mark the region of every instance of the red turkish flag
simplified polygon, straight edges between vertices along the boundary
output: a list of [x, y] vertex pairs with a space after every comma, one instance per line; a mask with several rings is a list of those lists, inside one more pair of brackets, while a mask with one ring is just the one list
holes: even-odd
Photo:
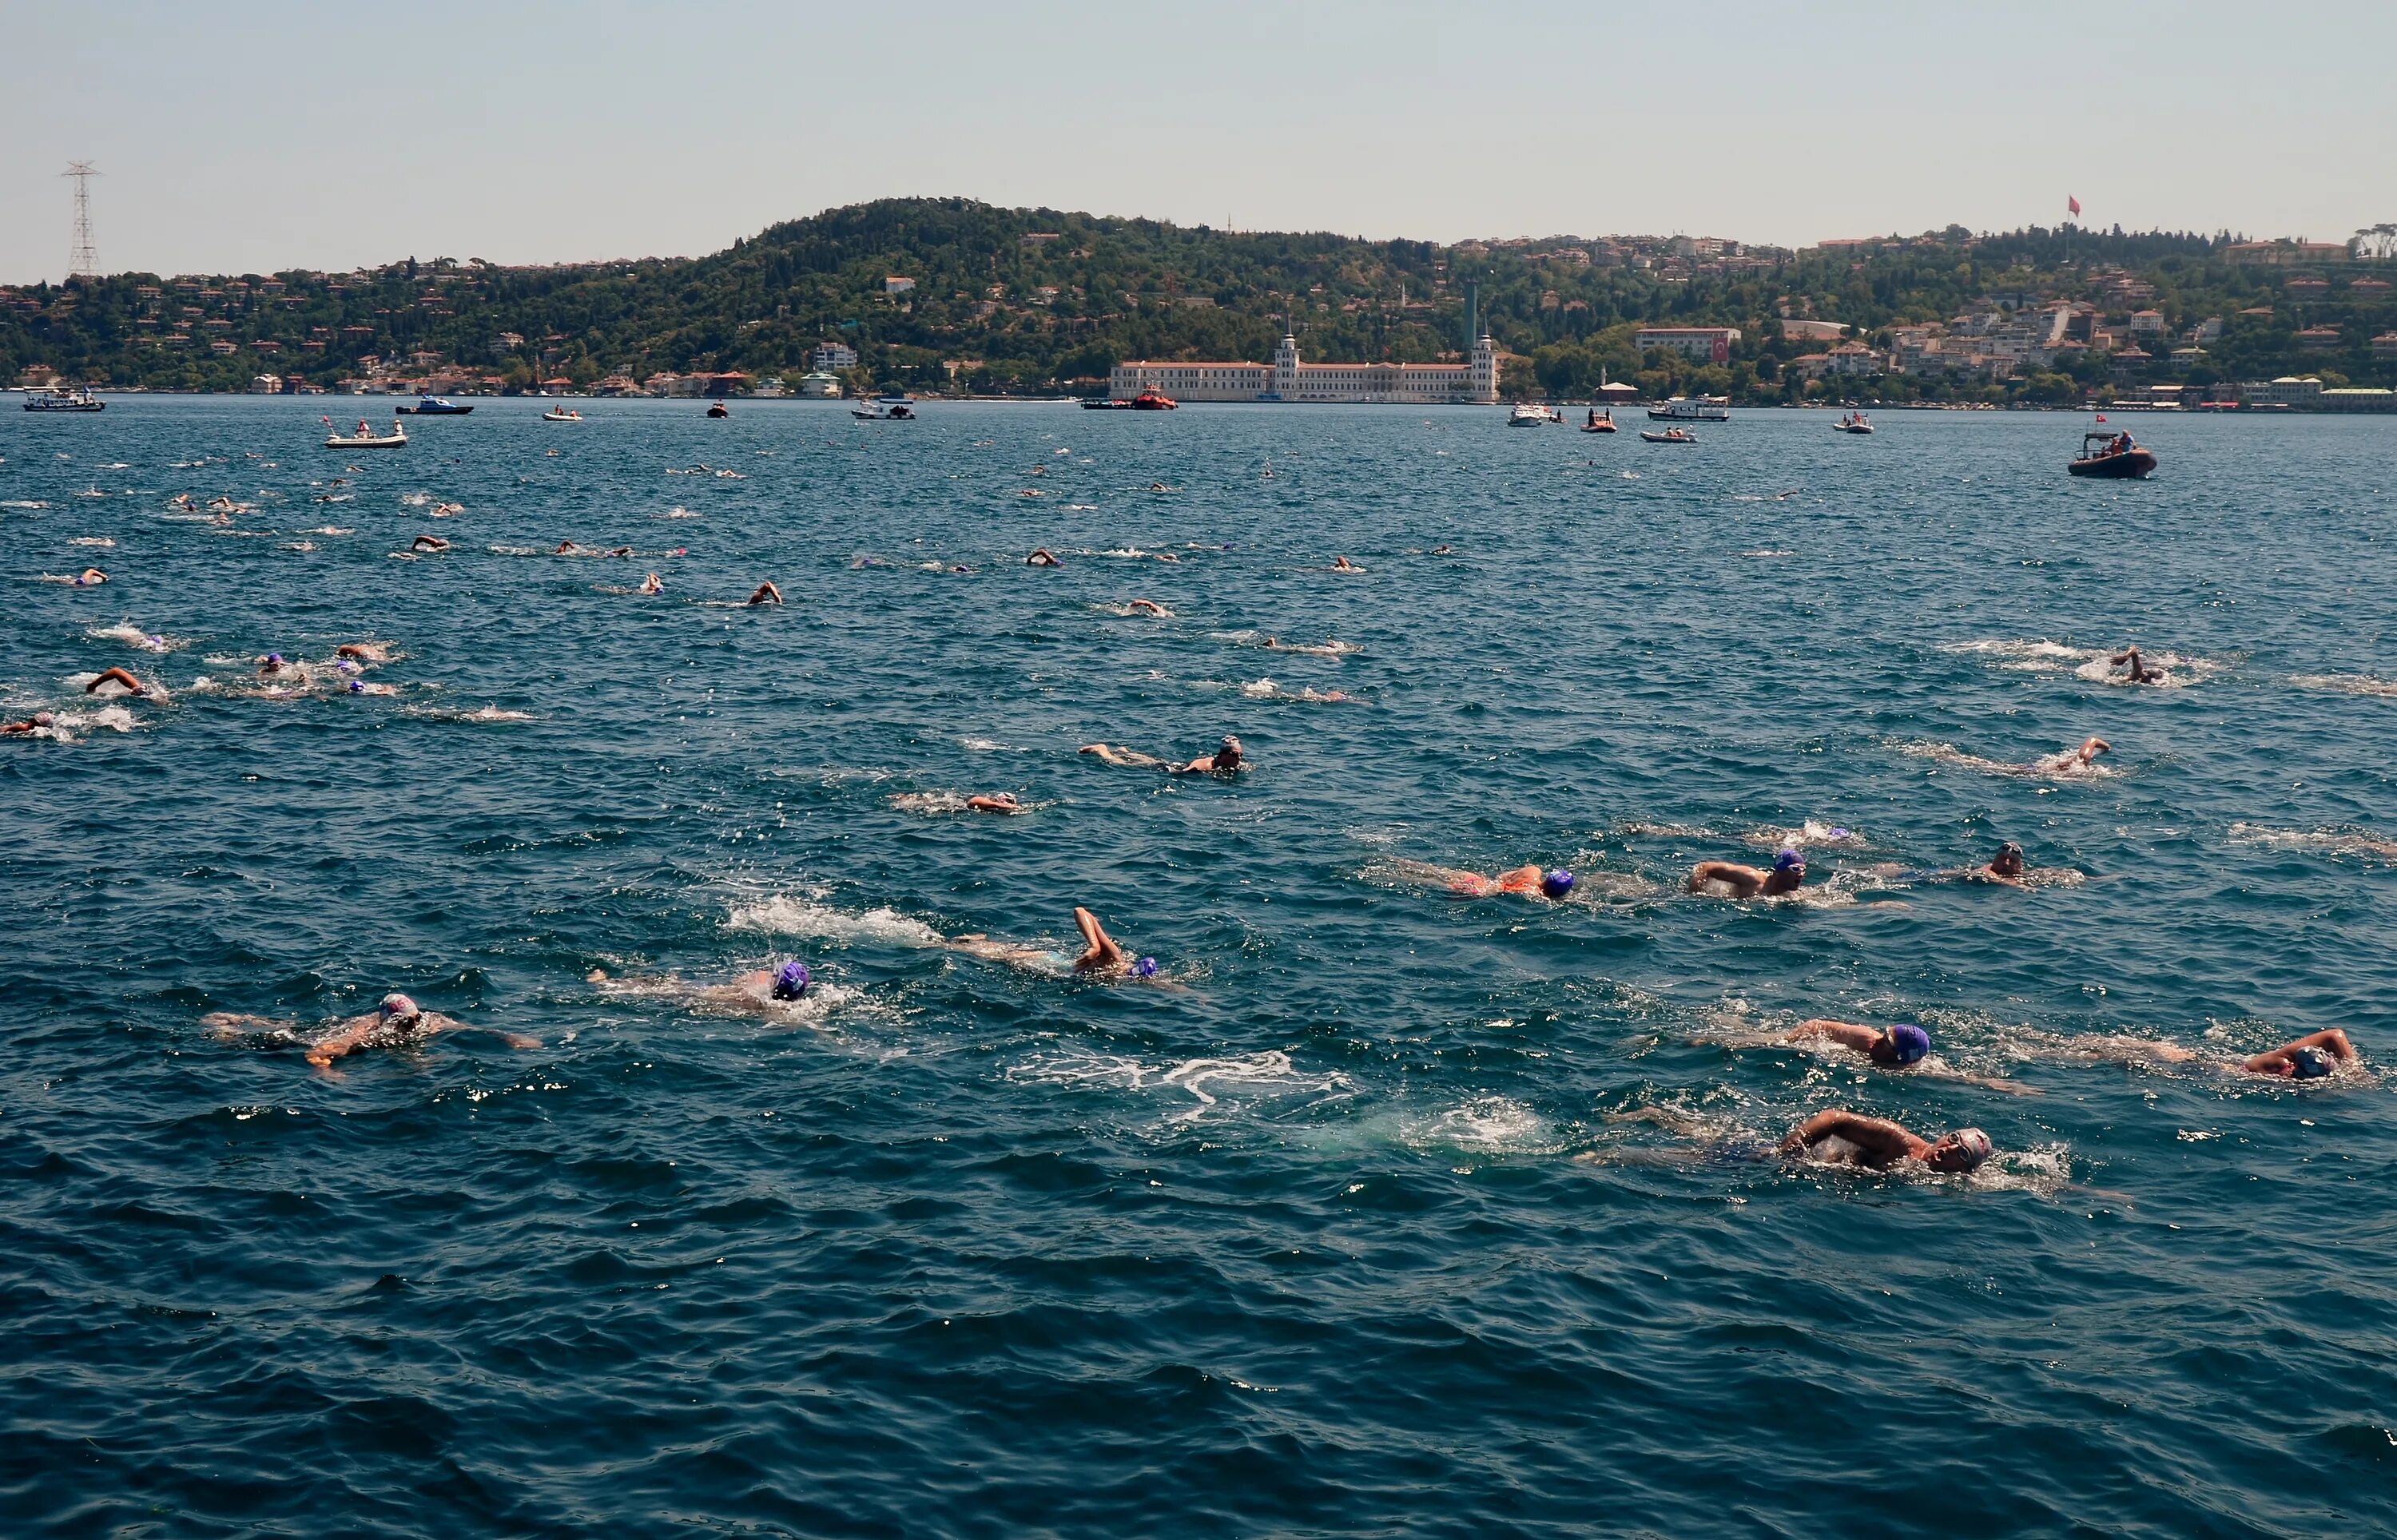
[[2069, 212], [2076, 217], [2082, 213], [2082, 207], [2076, 197], [2069, 194], [2068, 202]]

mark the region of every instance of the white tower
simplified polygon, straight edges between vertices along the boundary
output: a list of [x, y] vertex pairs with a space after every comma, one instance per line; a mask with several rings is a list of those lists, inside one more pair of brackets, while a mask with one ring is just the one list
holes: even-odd
[[1298, 399], [1300, 358], [1294, 332], [1287, 332], [1276, 350], [1274, 360], [1273, 389], [1280, 400], [1287, 402]]
[[1494, 339], [1485, 331], [1475, 342], [1470, 356], [1471, 384], [1474, 400], [1484, 405], [1494, 404], [1498, 399], [1498, 366]]

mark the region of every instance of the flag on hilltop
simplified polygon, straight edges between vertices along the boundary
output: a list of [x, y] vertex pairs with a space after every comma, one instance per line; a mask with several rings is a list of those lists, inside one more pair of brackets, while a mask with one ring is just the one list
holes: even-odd
[[2077, 217], [2082, 213], [2082, 206], [2075, 196], [2068, 194], [2068, 204], [2070, 214]]

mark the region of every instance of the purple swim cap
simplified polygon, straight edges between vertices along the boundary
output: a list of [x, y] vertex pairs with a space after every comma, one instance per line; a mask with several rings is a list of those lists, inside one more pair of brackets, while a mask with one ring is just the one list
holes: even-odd
[[1915, 1024], [1896, 1024], [1888, 1029], [1887, 1035], [1898, 1064], [1910, 1065], [1927, 1056], [1931, 1050], [1931, 1041], [1925, 1029]]
[[1786, 847], [1779, 851], [1774, 862], [1773, 871], [1779, 872], [1794, 869], [1802, 870], [1806, 864], [1804, 857], [1797, 849]]
[[279, 667], [286, 661], [278, 652], [272, 652], [264, 658], [267, 664]]
[[811, 982], [810, 973], [803, 962], [794, 960], [783, 964], [777, 974], [772, 988], [772, 994], [777, 1000], [795, 1001], [802, 998]]
[[1154, 957], [1144, 956], [1133, 963], [1130, 971], [1135, 976], [1143, 978], [1154, 977], [1158, 972], [1160, 967]]
[[364, 693], [366, 687], [363, 682], [354, 679], [348, 682], [348, 689], [350, 693]]
[[1562, 898], [1571, 891], [1574, 883], [1573, 874], [1568, 870], [1559, 869], [1547, 874], [1542, 880], [1541, 886], [1544, 894], [1553, 899]]

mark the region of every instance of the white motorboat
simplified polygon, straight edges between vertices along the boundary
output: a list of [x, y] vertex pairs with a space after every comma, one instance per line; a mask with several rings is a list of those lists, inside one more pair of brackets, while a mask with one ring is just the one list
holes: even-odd
[[[395, 419], [388, 435], [378, 434], [362, 419], [355, 434], [335, 432], [324, 441], [324, 447], [343, 449], [363, 448], [394, 448], [405, 446], [408, 441], [404, 427]], [[331, 426], [329, 418], [324, 418], [328, 426]]]
[[578, 410], [563, 407], [555, 407], [542, 414], [542, 420], [554, 422], [579, 422], [584, 420]]
[[1525, 402], [1514, 405], [1506, 423], [1511, 427], [1529, 427], [1562, 422], [1561, 413], [1545, 404]]
[[98, 399], [87, 386], [72, 387], [55, 385], [29, 395], [22, 407], [27, 412], [99, 412], [105, 409], [105, 403]]
[[1656, 420], [1726, 422], [1730, 421], [1729, 398], [1699, 396], [1695, 398], [1675, 397], [1659, 405], [1650, 407], [1647, 416]]
[[850, 409], [852, 417], [861, 420], [913, 420], [917, 416], [907, 397], [903, 394], [884, 394], [870, 402], [862, 403]]

